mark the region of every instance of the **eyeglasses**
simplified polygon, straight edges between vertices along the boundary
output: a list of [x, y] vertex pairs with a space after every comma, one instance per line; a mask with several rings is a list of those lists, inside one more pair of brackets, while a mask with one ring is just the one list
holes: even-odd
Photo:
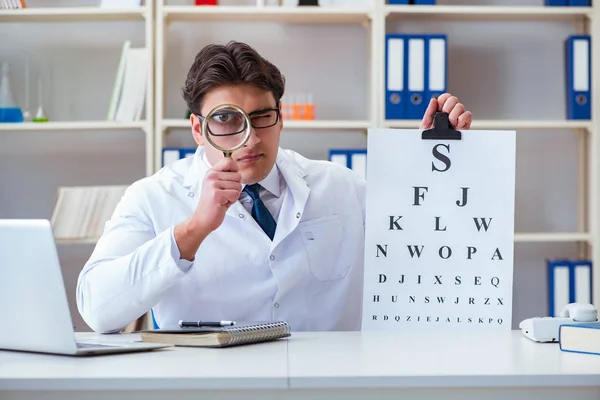
[[[237, 112], [227, 111], [220, 111], [211, 115], [211, 119], [207, 125], [210, 133], [216, 136], [226, 136], [239, 134], [246, 129], [246, 121], [243, 115]], [[252, 127], [256, 129], [264, 129], [276, 125], [279, 120], [280, 112], [279, 108], [272, 108], [270, 109], [258, 110], [248, 114]], [[196, 114], [203, 121], [206, 117]]]

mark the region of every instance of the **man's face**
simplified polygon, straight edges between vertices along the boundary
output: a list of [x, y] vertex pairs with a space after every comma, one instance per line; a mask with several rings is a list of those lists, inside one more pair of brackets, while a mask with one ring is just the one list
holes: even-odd
[[[244, 146], [232, 153], [231, 157], [238, 164], [238, 170], [242, 177], [242, 183], [253, 184], [265, 178], [271, 170], [275, 162], [277, 156], [282, 125], [281, 117], [274, 126], [259, 129], [253, 128], [250, 137]], [[205, 116], [215, 107], [222, 104], [233, 104], [239, 106], [248, 114], [262, 110], [272, 109], [276, 107], [276, 102], [272, 93], [253, 85], [242, 84], [233, 86], [225, 86], [213, 89], [205, 95], [200, 115]], [[214, 165], [224, 157], [222, 152], [214, 148], [205, 138], [205, 132], [201, 132], [202, 122], [196, 115], [192, 114], [191, 119], [193, 134], [197, 144], [204, 147], [209, 164]], [[256, 113], [256, 118], [260, 118], [260, 113]]]

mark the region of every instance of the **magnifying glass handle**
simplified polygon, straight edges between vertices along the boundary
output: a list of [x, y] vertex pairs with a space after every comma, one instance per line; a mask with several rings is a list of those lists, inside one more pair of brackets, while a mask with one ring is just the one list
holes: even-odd
[[[228, 158], [232, 158], [231, 157], [232, 152], [228, 151], [223, 151], [223, 153], [224, 157]], [[226, 172], [231, 172], [231, 170], [226, 170], [228, 171], [223, 171]]]

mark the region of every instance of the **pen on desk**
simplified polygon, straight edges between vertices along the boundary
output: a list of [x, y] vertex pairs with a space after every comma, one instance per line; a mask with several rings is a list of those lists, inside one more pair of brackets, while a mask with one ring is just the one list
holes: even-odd
[[180, 320], [179, 322], [179, 326], [182, 327], [216, 327], [231, 326], [235, 325], [235, 321], [184, 321]]

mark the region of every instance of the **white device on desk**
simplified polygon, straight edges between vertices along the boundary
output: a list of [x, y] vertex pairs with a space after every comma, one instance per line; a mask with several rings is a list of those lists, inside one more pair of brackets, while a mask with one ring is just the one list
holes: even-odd
[[113, 344], [94, 343], [86, 341], [79, 344], [76, 340], [63, 279], [50, 222], [46, 220], [14, 220], [0, 220], [0, 349], [71, 355], [77, 356], [84, 355], [144, 351], [167, 347], [171, 345], [137, 342]]
[[572, 303], [565, 306], [558, 317], [536, 317], [527, 319], [522, 321], [519, 326], [525, 336], [537, 342], [558, 342], [560, 325], [565, 324], [586, 324], [597, 321], [598, 313], [597, 309], [591, 304], [581, 303]]

